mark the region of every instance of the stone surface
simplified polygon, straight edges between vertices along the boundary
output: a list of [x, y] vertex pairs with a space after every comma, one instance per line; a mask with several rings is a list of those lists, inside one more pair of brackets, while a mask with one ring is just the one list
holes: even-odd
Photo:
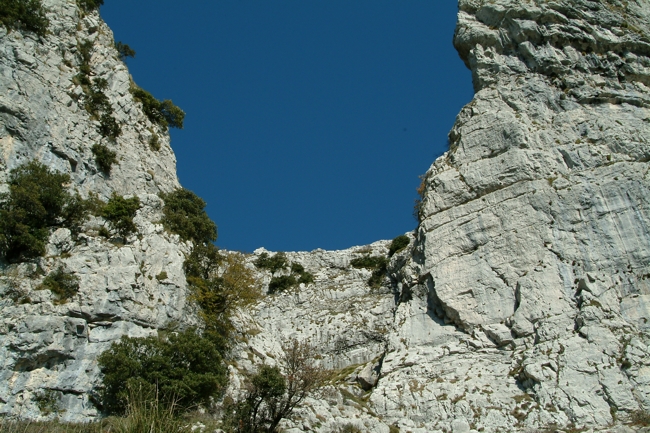
[[[311, 343], [315, 362], [333, 371], [330, 381], [282, 425], [286, 432], [315, 431], [428, 432], [645, 431], [631, 422], [636, 415], [650, 412], [650, 176], [650, 91], [649, 1], [569, 1], [460, 0], [454, 44], [473, 74], [476, 96], [460, 113], [450, 134], [450, 150], [435, 161], [424, 177], [419, 225], [408, 248], [391, 257], [382, 287], [369, 287], [370, 270], [351, 267], [353, 258], [388, 254], [388, 240], [340, 251], [289, 252], [286, 257], [314, 275], [314, 282], [263, 298], [259, 303], [235, 315], [237, 345], [231, 357], [229, 397], [242, 394], [245, 378], [262, 364], [277, 365], [285, 344], [293, 339]], [[66, 228], [52, 232], [44, 259], [17, 266], [2, 265], [0, 280], [0, 413], [40, 419], [36, 397], [46, 389], [56, 392], [65, 420], [90, 420], [98, 415], [91, 401], [100, 379], [95, 357], [122, 335], [147, 336], [176, 323], [186, 326], [199, 323], [189, 300], [181, 263], [192, 246], [165, 232], [159, 222], [162, 203], [156, 193], [176, 189], [175, 161], [165, 133], [150, 123], [130, 94], [128, 72], [114, 50], [111, 33], [95, 12], [82, 17], [73, 0], [45, 0], [52, 24], [48, 37], [0, 30], [0, 187], [10, 169], [33, 157], [73, 177], [72, 187], [85, 195], [138, 194], [143, 204], [136, 218], [139, 234], [117, 244], [98, 236], [101, 218], [90, 219], [76, 240]], [[92, 70], [110, 83], [107, 93], [124, 133], [114, 143], [102, 141], [95, 122], [77, 100], [83, 91], [71, 81], [78, 70], [77, 44], [87, 39], [93, 42]], [[58, 304], [49, 290], [38, 290], [44, 276], [61, 266], [80, 277], [80, 293], [65, 304]], [[97, 171], [90, 148], [98, 141], [117, 151], [120, 162], [109, 177]], [[158, 153], [148, 148], [152, 132], [158, 134], [163, 145]], [[269, 271], [255, 270], [266, 289], [272, 277]], [[246, 258], [249, 268], [262, 252], [262, 248]]]

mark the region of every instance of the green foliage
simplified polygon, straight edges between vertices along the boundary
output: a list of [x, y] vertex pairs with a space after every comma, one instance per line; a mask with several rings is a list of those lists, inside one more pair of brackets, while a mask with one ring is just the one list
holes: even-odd
[[215, 241], [217, 238], [217, 228], [213, 220], [212, 222], [204, 209], [206, 205], [205, 201], [189, 190], [182, 188], [166, 194], [161, 192], [160, 196], [165, 203], [163, 210], [162, 224], [168, 230], [179, 235], [184, 241], [191, 240], [197, 243], [206, 243]]
[[381, 286], [387, 271], [388, 258], [381, 256], [371, 256], [367, 255], [363, 257], [351, 260], [351, 265], [356, 268], [364, 268], [374, 271], [368, 281], [369, 286], [373, 288], [377, 288]]
[[161, 271], [157, 276], [156, 274], [156, 279], [159, 281], [163, 281], [167, 279], [168, 277], [168, 275], [166, 271]]
[[367, 255], [363, 257], [351, 260], [350, 264], [354, 267], [358, 269], [363, 268], [371, 270], [385, 268], [387, 264], [387, 259], [382, 256], [371, 256]]
[[185, 113], [170, 100], [159, 101], [148, 92], [134, 85], [131, 89], [131, 92], [136, 101], [140, 101], [143, 105], [143, 111], [152, 122], [158, 124], [164, 128], [171, 127], [182, 129]]
[[101, 212], [101, 216], [105, 218], [112, 229], [116, 231], [118, 235], [124, 238], [138, 230], [133, 221], [137, 211], [140, 207], [140, 201], [137, 196], [127, 199], [113, 192], [112, 196], [104, 207]]
[[124, 61], [129, 57], [134, 58], [136, 54], [136, 53], [130, 46], [119, 41], [115, 43], [115, 47], [118, 52], [118, 55], [121, 60]]
[[45, 36], [50, 21], [46, 18], [46, 12], [42, 4], [41, 0], [0, 0], [0, 23], [8, 29], [24, 29], [35, 33], [40, 36]]
[[285, 252], [279, 252], [270, 257], [269, 257], [268, 253], [264, 252], [260, 254], [260, 255], [254, 263], [255, 266], [259, 269], [264, 269], [269, 270], [273, 274], [278, 271], [286, 268], [289, 266], [287, 258]]
[[389, 257], [392, 257], [396, 253], [402, 250], [407, 247], [410, 243], [410, 238], [406, 235], [401, 235], [393, 239], [389, 247]]
[[56, 295], [58, 299], [58, 303], [65, 303], [71, 298], [77, 294], [79, 289], [79, 277], [69, 272], [66, 272], [64, 268], [61, 265], [58, 269], [48, 275], [43, 281], [39, 288], [44, 289], [49, 289], [52, 293]]
[[256, 374], [249, 378], [246, 385], [247, 391], [244, 399], [226, 406], [224, 411], [223, 426], [226, 431], [241, 433], [275, 432], [282, 419], [289, 418], [296, 407], [312, 392], [323, 385], [326, 372], [315, 365], [314, 360], [315, 349], [307, 344], [294, 341], [282, 348], [285, 354], [281, 361], [284, 373], [276, 366], [263, 365]]
[[77, 3], [80, 9], [81, 9], [85, 12], [90, 12], [90, 11], [98, 9], [100, 6], [104, 4], [104, 0], [77, 0]]
[[95, 161], [98, 167], [105, 173], [110, 174], [111, 169], [113, 164], [118, 162], [116, 158], [117, 154], [109, 149], [105, 145], [99, 144], [95, 144], [91, 149], [95, 157]]
[[172, 333], [166, 338], [155, 337], [139, 338], [124, 337], [118, 342], [112, 344], [110, 348], [98, 357], [98, 365], [104, 376], [101, 394], [103, 408], [106, 412], [120, 414], [125, 412], [127, 408], [129, 390], [140, 390], [151, 395], [159, 396], [160, 400], [169, 405], [175, 403], [177, 408], [183, 410], [199, 404], [205, 404], [223, 388], [227, 380], [227, 371], [217, 345], [212, 339], [198, 334], [193, 329], [178, 333]]
[[69, 227], [74, 233], [87, 213], [83, 201], [78, 196], [73, 196], [63, 186], [70, 181], [69, 175], [50, 171], [46, 166], [36, 161], [31, 161], [11, 171], [9, 178], [9, 193], [0, 194], [0, 256], [4, 256], [9, 262], [16, 262], [44, 255], [50, 227], [64, 226]]
[[232, 329], [230, 321], [231, 314], [235, 309], [249, 305], [257, 301], [261, 296], [261, 287], [252, 270], [248, 268], [242, 253], [230, 253], [222, 256], [213, 244], [206, 244], [195, 247], [185, 263], [186, 278], [192, 290], [192, 296], [201, 309], [200, 314], [206, 326], [206, 330], [215, 334], [222, 338], [227, 337]]
[[114, 140], [121, 135], [121, 128], [117, 121], [113, 115], [113, 109], [105, 92], [108, 87], [108, 83], [106, 79], [100, 78], [90, 79], [91, 72], [90, 61], [92, 56], [93, 44], [90, 40], [82, 43], [78, 43], [78, 54], [80, 58], [80, 71], [73, 80], [76, 83], [81, 85], [84, 92], [83, 103], [84, 101], [84, 107], [89, 114], [100, 122], [98, 131], [101, 135], [110, 139]]
[[285, 252], [279, 252], [270, 257], [267, 253], [263, 251], [253, 264], [259, 269], [264, 269], [270, 271], [273, 275], [278, 271], [283, 270], [290, 266], [291, 271], [290, 275], [273, 276], [269, 284], [268, 294], [272, 294], [292, 288], [301, 283], [308, 284], [313, 283], [314, 279], [313, 275], [305, 270], [301, 264], [297, 263], [290, 263], [287, 258]]
[[296, 285], [298, 282], [294, 275], [283, 275], [279, 276], [273, 276], [269, 284], [268, 294], [273, 294], [279, 292], [284, 291]]

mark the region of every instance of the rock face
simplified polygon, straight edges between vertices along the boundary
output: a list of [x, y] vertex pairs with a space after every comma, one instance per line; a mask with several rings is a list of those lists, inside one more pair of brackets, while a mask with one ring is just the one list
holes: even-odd
[[[287, 258], [314, 275], [314, 282], [268, 297], [235, 317], [238, 339], [230, 368], [230, 396], [240, 394], [245, 375], [264, 363], [277, 364], [284, 343], [292, 339], [310, 342], [321, 365], [335, 371], [329, 384], [283, 425], [287, 432], [311, 431], [434, 432], [500, 432], [587, 428], [592, 431], [631, 431], [634, 418], [650, 412], [650, 197], [650, 2], [559, 0], [551, 1], [461, 0], [454, 43], [473, 74], [476, 97], [460, 113], [450, 135], [450, 150], [435, 161], [423, 179], [419, 225], [408, 248], [391, 257], [381, 287], [367, 283], [373, 272], [351, 266], [354, 258], [389, 255], [387, 240], [346, 250], [287, 253]], [[162, 202], [155, 194], [178, 187], [168, 136], [148, 120], [129, 92], [130, 79], [113, 46], [111, 32], [95, 13], [81, 14], [72, 0], [48, 0], [51, 34], [41, 40], [28, 33], [0, 31], [0, 145], [0, 185], [10, 169], [33, 157], [69, 174], [82, 195], [138, 194], [143, 204], [136, 220], [140, 234], [117, 245], [95, 235], [101, 219], [89, 221], [76, 241], [65, 228], [52, 233], [47, 257], [33, 263], [4, 268], [0, 284], [0, 412], [39, 419], [38, 399], [47, 389], [54, 392], [64, 408], [62, 419], [87, 421], [98, 414], [91, 401], [99, 376], [95, 357], [122, 335], [144, 336], [175, 323], [196, 324], [181, 265], [191, 246], [164, 232], [159, 223]], [[79, 69], [79, 43], [93, 41], [92, 71], [108, 81], [107, 95], [124, 133], [113, 143], [97, 133], [98, 124], [79, 103], [81, 89], [72, 82]], [[80, 294], [66, 304], [55, 304], [48, 290], [36, 290], [44, 275], [62, 265], [81, 278]], [[109, 177], [97, 170], [90, 148], [98, 141], [118, 152], [119, 163]], [[151, 134], [161, 137], [161, 151], [148, 149]], [[271, 272], [258, 270], [258, 275], [268, 289]], [[250, 268], [263, 249], [247, 258]]]
[[[100, 383], [95, 357], [123, 335], [147, 336], [172, 323], [196, 324], [196, 318], [186, 299], [187, 290], [182, 264], [189, 245], [179, 242], [178, 236], [165, 233], [160, 223], [162, 204], [156, 193], [170, 191], [179, 186], [175, 171], [175, 160], [166, 131], [149, 121], [129, 92], [130, 77], [115, 48], [111, 32], [95, 12], [83, 14], [73, 0], [45, 0], [50, 34], [43, 38], [27, 32], [0, 30], [0, 189], [5, 191], [8, 171], [33, 158], [58, 171], [70, 174], [74, 190], [85, 196], [92, 192], [106, 200], [114, 190], [121, 195], [139, 195], [142, 205], [135, 220], [139, 235], [115, 244], [97, 235], [97, 229], [104, 223], [99, 217], [88, 222], [76, 240], [66, 228], [52, 233], [46, 257], [32, 263], [10, 266], [0, 264], [0, 413], [36, 419], [43, 416], [38, 407], [38, 398], [53, 395], [65, 411], [60, 414], [63, 420], [82, 421], [97, 416], [92, 390]], [[92, 43], [90, 65], [92, 77], [107, 79], [106, 93], [123, 133], [114, 141], [102, 137], [98, 130], [99, 123], [84, 109], [83, 90], [73, 81], [81, 62], [79, 46], [88, 41]], [[79, 294], [66, 303], [57, 305], [49, 290], [37, 290], [44, 276], [61, 267], [81, 278]], [[90, 147], [101, 143], [117, 153], [118, 163], [113, 165], [110, 177], [98, 170]], [[154, 133], [159, 137], [160, 150], [150, 150], [149, 141]]]

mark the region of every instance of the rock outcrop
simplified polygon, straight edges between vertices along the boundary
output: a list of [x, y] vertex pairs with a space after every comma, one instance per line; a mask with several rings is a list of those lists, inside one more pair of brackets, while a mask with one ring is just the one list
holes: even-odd
[[[282, 355], [282, 345], [291, 339], [310, 342], [321, 365], [336, 371], [328, 385], [284, 424], [285, 431], [350, 431], [471, 432], [552, 431], [557, 428], [623, 432], [638, 429], [632, 421], [650, 412], [650, 63], [650, 4], [645, 0], [558, 0], [552, 1], [460, 0], [455, 46], [472, 72], [476, 96], [460, 113], [451, 132], [449, 151], [436, 160], [423, 178], [419, 225], [408, 248], [391, 256], [382, 285], [368, 284], [373, 271], [352, 267], [353, 258], [388, 255], [388, 241], [343, 250], [287, 253], [287, 258], [314, 275], [314, 281], [265, 298], [236, 316], [237, 342], [230, 368], [230, 396], [240, 393], [245, 375], [263, 363], [276, 364]], [[174, 324], [193, 325], [198, 322], [190, 303], [181, 263], [192, 246], [165, 232], [159, 223], [162, 203], [156, 194], [178, 188], [174, 157], [164, 131], [149, 121], [131, 95], [129, 74], [114, 49], [110, 31], [95, 13], [81, 14], [73, 0], [48, 0], [51, 35], [43, 37], [0, 29], [0, 149], [0, 185], [10, 169], [33, 157], [70, 175], [79, 193], [138, 195], [143, 203], [136, 220], [140, 234], [117, 245], [96, 235], [101, 219], [90, 220], [76, 240], [64, 228], [52, 233], [47, 256], [34, 263], [3, 267], [0, 288], [0, 413], [39, 419], [38, 395], [50, 389], [64, 405], [63, 420], [88, 420], [98, 415], [91, 398], [99, 379], [95, 356], [123, 335], [144, 336]], [[88, 39], [93, 42], [92, 71], [109, 82], [106, 92], [123, 133], [114, 143], [97, 132], [98, 124], [79, 102], [82, 90], [72, 81], [79, 68], [78, 45]], [[80, 294], [66, 304], [56, 304], [48, 290], [36, 290], [44, 275], [62, 265], [81, 278]], [[97, 169], [90, 148], [101, 142], [118, 152], [119, 163], [108, 177]], [[159, 152], [148, 148], [153, 133], [162, 140]], [[268, 288], [270, 271], [255, 271]], [[250, 268], [263, 249], [247, 258]]]

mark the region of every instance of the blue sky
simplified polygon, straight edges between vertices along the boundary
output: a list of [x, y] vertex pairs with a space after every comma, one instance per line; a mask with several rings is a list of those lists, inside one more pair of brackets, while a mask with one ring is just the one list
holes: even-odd
[[100, 13], [114, 32], [115, 40], [129, 44], [138, 54], [127, 62], [134, 81], [160, 99], [171, 99], [186, 112], [185, 129], [171, 131], [180, 182], [208, 202], [207, 211], [219, 228], [219, 247], [249, 252], [261, 246], [276, 251], [339, 249], [391, 238], [416, 228], [412, 213], [419, 177], [447, 147], [447, 135], [459, 110], [472, 99], [471, 76], [451, 44], [458, 6], [455, 0], [219, 0], [207, 1], [107, 0]]

